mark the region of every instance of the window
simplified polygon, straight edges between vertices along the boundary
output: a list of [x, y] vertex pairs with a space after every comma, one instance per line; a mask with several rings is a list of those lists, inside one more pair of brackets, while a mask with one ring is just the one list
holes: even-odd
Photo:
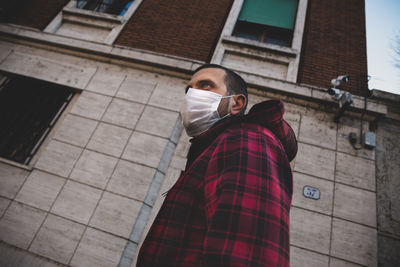
[[111, 14], [123, 16], [126, 12], [127, 10], [133, 2], [133, 0], [78, 0], [76, 6], [76, 7], [81, 9], [90, 10], [102, 13], [106, 13]]
[[295, 21], [297, 10], [298, 0], [245, 0], [237, 22], [233, 34], [238, 37], [254, 40], [261, 42], [274, 44], [282, 46], [291, 46]]
[[34, 79], [15, 75], [11, 75], [3, 78], [3, 82], [0, 88], [0, 157], [23, 164], [29, 164], [38, 149], [72, 98], [74, 94], [71, 88]]

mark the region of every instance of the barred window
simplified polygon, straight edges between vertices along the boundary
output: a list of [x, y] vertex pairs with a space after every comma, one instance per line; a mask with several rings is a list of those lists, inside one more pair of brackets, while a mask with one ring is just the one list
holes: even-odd
[[3, 77], [0, 89], [0, 157], [23, 164], [29, 164], [38, 149], [74, 95], [74, 91], [71, 88], [17, 75], [8, 75]]
[[112, 14], [121, 16], [124, 15], [127, 10], [133, 2], [133, 0], [78, 0], [76, 6], [78, 8], [88, 10], [96, 11], [96, 12]]

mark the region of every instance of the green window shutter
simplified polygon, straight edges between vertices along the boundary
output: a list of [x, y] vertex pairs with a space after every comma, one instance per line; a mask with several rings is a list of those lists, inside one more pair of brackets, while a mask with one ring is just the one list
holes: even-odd
[[298, 0], [245, 0], [239, 18], [240, 21], [244, 21], [266, 25], [287, 29], [293, 30], [296, 16]]

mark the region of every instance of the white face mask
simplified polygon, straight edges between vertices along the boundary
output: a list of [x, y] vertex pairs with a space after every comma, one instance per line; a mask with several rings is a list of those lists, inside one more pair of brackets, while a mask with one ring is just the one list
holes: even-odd
[[234, 95], [228, 96], [223, 96], [219, 94], [213, 92], [191, 88], [189, 88], [185, 96], [185, 99], [181, 110], [181, 114], [184, 126], [186, 131], [189, 136], [196, 136], [204, 132], [210, 128], [213, 124], [222, 119], [230, 115], [229, 113], [221, 118], [218, 112], [218, 107], [222, 99], [231, 97]]

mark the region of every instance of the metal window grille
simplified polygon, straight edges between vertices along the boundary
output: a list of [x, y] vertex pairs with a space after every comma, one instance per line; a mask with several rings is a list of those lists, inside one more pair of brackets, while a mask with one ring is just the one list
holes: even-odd
[[73, 89], [67, 87], [29, 78], [13, 75], [7, 78], [0, 88], [0, 157], [23, 164], [29, 164], [36, 152], [74, 95]]
[[102, 13], [107, 13], [117, 15], [123, 15], [126, 11], [127, 8], [132, 4], [133, 0], [78, 0], [76, 6], [76, 7], [81, 9], [90, 10]]

